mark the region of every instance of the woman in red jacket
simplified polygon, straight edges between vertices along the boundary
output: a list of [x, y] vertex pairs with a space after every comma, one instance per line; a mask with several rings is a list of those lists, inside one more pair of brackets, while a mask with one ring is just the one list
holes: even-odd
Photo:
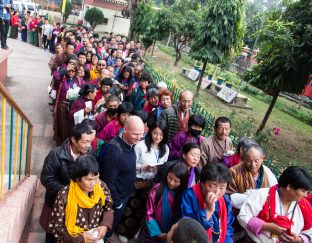
[[14, 11], [11, 15], [11, 27], [10, 38], [17, 39], [18, 37], [18, 31], [19, 23], [19, 19], [18, 17], [19, 13], [18, 11]]

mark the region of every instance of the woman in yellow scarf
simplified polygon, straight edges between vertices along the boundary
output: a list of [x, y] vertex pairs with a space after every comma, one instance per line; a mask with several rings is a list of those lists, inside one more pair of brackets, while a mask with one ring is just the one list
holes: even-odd
[[58, 242], [95, 243], [103, 239], [105, 235], [111, 228], [113, 220], [113, 213], [112, 204], [113, 204], [109, 190], [105, 183], [99, 179], [99, 170], [97, 160], [92, 156], [86, 155], [78, 158], [78, 159], [72, 173], [70, 184], [59, 191], [57, 198], [52, 211], [52, 217], [49, 226], [52, 232], [55, 236]]

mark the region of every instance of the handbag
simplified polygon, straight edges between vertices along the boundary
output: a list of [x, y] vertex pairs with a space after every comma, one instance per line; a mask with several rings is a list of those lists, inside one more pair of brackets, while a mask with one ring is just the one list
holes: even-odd
[[49, 223], [51, 218], [52, 208], [51, 208], [45, 203], [44, 203], [41, 214], [39, 219], [39, 223], [42, 228], [47, 232], [50, 233], [49, 227]]

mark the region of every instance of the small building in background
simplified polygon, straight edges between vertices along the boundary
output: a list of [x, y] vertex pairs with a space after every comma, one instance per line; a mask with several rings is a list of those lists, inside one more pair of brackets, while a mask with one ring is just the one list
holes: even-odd
[[105, 20], [104, 24], [96, 26], [95, 31], [100, 33], [109, 32], [114, 32], [115, 34], [119, 34], [127, 36], [129, 31], [130, 25], [130, 18], [127, 13], [127, 9], [128, 5], [127, 1], [123, 0], [85, 0], [83, 10], [80, 19], [84, 19], [85, 12], [90, 8], [95, 7], [99, 8], [103, 12]]

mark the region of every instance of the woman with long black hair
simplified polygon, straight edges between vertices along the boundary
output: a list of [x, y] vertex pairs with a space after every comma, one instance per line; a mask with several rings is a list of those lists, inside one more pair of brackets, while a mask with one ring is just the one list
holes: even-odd
[[140, 141], [134, 148], [137, 160], [136, 163], [136, 179], [135, 190], [130, 197], [126, 206], [126, 210], [117, 228], [117, 233], [129, 239], [131, 239], [138, 231], [144, 217], [146, 204], [146, 198], [151, 187], [154, 178], [157, 172], [157, 168], [167, 161], [169, 154], [169, 149], [167, 145], [167, 136], [165, 124], [158, 122], [154, 122], [149, 128], [149, 130], [144, 140]]

